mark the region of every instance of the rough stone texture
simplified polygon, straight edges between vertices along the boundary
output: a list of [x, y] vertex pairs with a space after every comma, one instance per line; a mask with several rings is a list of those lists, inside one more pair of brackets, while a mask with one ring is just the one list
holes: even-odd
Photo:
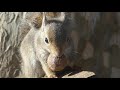
[[[17, 76], [18, 74], [19, 76], [20, 69], [21, 59], [19, 53], [19, 47], [21, 42], [25, 35], [28, 31], [28, 28], [30, 28], [26, 25], [22, 25], [25, 23], [23, 22], [22, 24], [23, 12], [0, 12], [0, 77], [8, 78]], [[18, 26], [21, 25], [20, 27]]]
[[72, 75], [68, 74], [63, 76], [62, 78], [89, 78], [94, 76], [96, 74], [93, 72], [87, 71], [83, 71]]

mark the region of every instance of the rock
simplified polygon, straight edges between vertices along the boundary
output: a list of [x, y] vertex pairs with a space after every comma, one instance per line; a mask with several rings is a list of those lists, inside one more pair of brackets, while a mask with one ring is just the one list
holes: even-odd
[[70, 74], [70, 73], [66, 75], [65, 75], [61, 78], [87, 78], [91, 77], [95, 75], [95, 73], [90, 71], [81, 71], [81, 72], [71, 75]]

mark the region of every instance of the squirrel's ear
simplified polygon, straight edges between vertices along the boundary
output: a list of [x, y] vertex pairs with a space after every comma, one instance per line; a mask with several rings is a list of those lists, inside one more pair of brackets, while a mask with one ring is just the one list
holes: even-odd
[[64, 12], [61, 12], [61, 14], [59, 18], [59, 20], [63, 22], [64, 21], [65, 21], [66, 16]]
[[65, 12], [46, 12], [48, 13], [44, 13], [43, 17], [44, 15], [45, 19], [46, 22], [51, 20], [55, 20], [63, 22], [65, 20], [66, 16]]
[[43, 16], [42, 23], [44, 26], [47, 24], [47, 19], [46, 12], [43, 12]]
[[36, 28], [40, 28], [42, 24], [43, 14], [42, 12], [28, 12], [25, 17], [26, 21], [31, 25], [29, 26], [32, 26]]
[[46, 12], [43, 12], [42, 15], [43, 16], [42, 20], [41, 29], [44, 30], [45, 25], [46, 27], [47, 21]]

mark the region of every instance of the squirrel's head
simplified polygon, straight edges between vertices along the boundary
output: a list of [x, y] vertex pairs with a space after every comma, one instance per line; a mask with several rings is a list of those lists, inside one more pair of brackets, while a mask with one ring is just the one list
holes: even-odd
[[70, 39], [69, 35], [70, 37], [69, 33], [70, 31], [68, 29], [69, 25], [68, 27], [68, 23], [66, 15], [64, 12], [61, 12], [61, 13], [57, 15], [57, 17], [52, 18], [48, 16], [44, 13], [43, 14], [43, 19], [41, 28], [42, 32], [41, 33], [43, 40], [44, 44], [44, 48], [50, 53], [50, 56], [48, 58], [48, 64], [50, 68], [54, 71], [59, 71], [63, 69], [64, 69], [67, 64], [67, 60], [65, 54], [66, 49], [68, 49], [70, 45]]
[[40, 37], [39, 41], [43, 44], [41, 45], [44, 50], [48, 51], [50, 55], [49, 56], [47, 61], [48, 65], [49, 66], [51, 70], [56, 71], [60, 71], [66, 67], [67, 63], [67, 59], [65, 55], [65, 51], [68, 49], [71, 44], [70, 31], [71, 33], [70, 28], [71, 30], [70, 26], [73, 26], [69, 24], [68, 14], [67, 14], [64, 12], [35, 12], [36, 13], [31, 13], [31, 15], [27, 16], [27, 20], [29, 24], [30, 24], [32, 28], [38, 31], [38, 36], [40, 36]]

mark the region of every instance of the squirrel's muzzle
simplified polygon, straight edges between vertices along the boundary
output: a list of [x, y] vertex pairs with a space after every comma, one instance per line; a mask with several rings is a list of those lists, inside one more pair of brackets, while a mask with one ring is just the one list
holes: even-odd
[[47, 61], [49, 68], [53, 71], [60, 71], [64, 69], [67, 65], [67, 60], [65, 56], [65, 55], [58, 56], [50, 55], [49, 56]]

